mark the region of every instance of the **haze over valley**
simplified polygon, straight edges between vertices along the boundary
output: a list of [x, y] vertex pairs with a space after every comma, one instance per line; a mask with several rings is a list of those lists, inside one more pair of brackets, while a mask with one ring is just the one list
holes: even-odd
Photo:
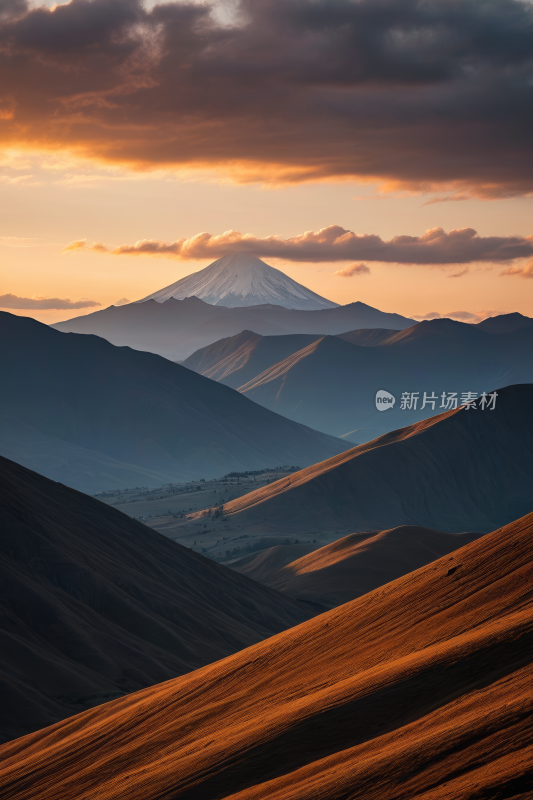
[[147, 485], [154, 487], [170, 481], [206, 478], [236, 469], [258, 469], [294, 460], [304, 466], [348, 448], [341, 440], [313, 431], [268, 411], [231, 390], [153, 354], [115, 347], [100, 337], [62, 334], [37, 322], [0, 312], [3, 336], [13, 343], [0, 357], [2, 371], [9, 388], [1, 400], [1, 454], [68, 485], [92, 493], [121, 486]]
[[266, 304], [259, 306], [230, 308], [220, 305], [212, 306], [197, 298], [192, 297], [181, 300], [169, 299], [162, 303], [152, 300], [109, 308], [56, 324], [55, 328], [59, 331], [99, 335], [116, 345], [157, 353], [173, 361], [181, 361], [198, 349], [209, 345], [221, 338], [238, 334], [253, 327], [254, 332], [264, 335], [278, 335], [292, 333], [327, 333], [336, 334], [357, 328], [388, 327], [393, 330], [409, 327], [413, 321], [396, 314], [387, 314], [358, 302], [343, 306], [315, 311], [289, 309], [276, 305]]

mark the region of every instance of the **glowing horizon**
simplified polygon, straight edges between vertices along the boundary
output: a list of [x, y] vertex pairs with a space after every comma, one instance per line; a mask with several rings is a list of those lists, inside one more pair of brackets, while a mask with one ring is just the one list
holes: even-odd
[[[384, 3], [376, 17], [371, 2], [253, 3], [242, 0], [229, 11], [223, 3], [172, 2], [161, 5], [77, 0], [49, 7], [9, 0], [0, 18], [0, 74], [4, 90], [0, 104], [0, 156], [2, 295], [10, 311], [52, 322], [128, 299], [138, 299], [214, 261], [227, 231], [242, 232], [236, 242], [324, 297], [343, 304], [357, 300], [411, 317], [457, 310], [473, 314], [516, 311], [533, 316], [531, 254], [533, 189], [531, 125], [533, 8], [528, 3], [512, 0], [451, 8], [444, 0], [414, 6], [405, 0]], [[304, 240], [335, 228], [351, 236], [351, 249]], [[86, 239], [83, 257], [61, 257], [61, 249]], [[446, 231], [436, 246], [426, 232]], [[458, 248], [461, 231], [477, 231]], [[199, 248], [199, 233], [208, 231], [211, 238]], [[196, 258], [192, 271], [184, 257]]]

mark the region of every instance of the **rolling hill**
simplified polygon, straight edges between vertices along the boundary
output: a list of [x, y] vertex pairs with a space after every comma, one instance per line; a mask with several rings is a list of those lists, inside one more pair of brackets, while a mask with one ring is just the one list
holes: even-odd
[[293, 310], [270, 304], [232, 308], [209, 304], [195, 297], [189, 297], [182, 300], [172, 299], [160, 303], [154, 300], [111, 307], [66, 321], [57, 323], [53, 327], [60, 331], [97, 335], [116, 345], [159, 354], [173, 361], [181, 361], [197, 350], [223, 338], [234, 336], [247, 329], [261, 335], [302, 334], [336, 334], [360, 328], [388, 328], [399, 330], [411, 326], [413, 321], [396, 314], [382, 312], [361, 302], [313, 311]]
[[225, 514], [242, 533], [249, 530], [267, 535], [276, 529], [290, 536], [323, 531], [352, 532], [389, 529], [401, 525], [415, 525], [448, 532], [487, 531], [531, 510], [533, 477], [533, 384], [512, 386], [499, 390], [495, 410], [459, 408], [392, 432], [223, 505]]
[[29, 318], [0, 313], [0, 366], [4, 389], [0, 398], [0, 454], [63, 483], [89, 493], [127, 486], [159, 486], [167, 482], [214, 477], [235, 470], [260, 469], [286, 463], [310, 464], [346, 449], [343, 442], [296, 424], [261, 407], [236, 392], [158, 356], [112, 345], [100, 337], [64, 334]]
[[240, 574], [244, 574], [254, 580], [267, 585], [269, 581], [276, 577], [283, 568], [295, 561], [321, 548], [319, 544], [299, 543], [290, 543], [288, 541], [284, 544], [274, 544], [261, 550], [252, 552], [240, 557], [229, 560], [223, 563]]
[[303, 800], [310, 797], [319, 800], [458, 800], [462, 798], [529, 798], [533, 789], [533, 698], [533, 604], [531, 590], [533, 555], [533, 515], [529, 515], [371, 593], [196, 672], [119, 699], [0, 747], [0, 797], [12, 800], [164, 800]]
[[[277, 545], [253, 557], [249, 556], [230, 564], [232, 569], [296, 599], [319, 603], [330, 608], [343, 604], [415, 570], [479, 538], [480, 533], [445, 533], [416, 526], [400, 526], [390, 530], [351, 534], [319, 549], [311, 549], [309, 545]], [[291, 550], [295, 560], [289, 561]]]
[[27, 733], [115, 697], [185, 673], [244, 648], [313, 616], [308, 606], [290, 600], [187, 549], [100, 502], [54, 482], [0, 457], [0, 650], [0, 737], [2, 741]]

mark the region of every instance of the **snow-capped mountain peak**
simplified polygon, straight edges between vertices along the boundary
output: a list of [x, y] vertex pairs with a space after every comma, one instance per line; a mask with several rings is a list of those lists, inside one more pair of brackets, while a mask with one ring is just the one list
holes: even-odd
[[336, 307], [338, 304], [323, 298], [290, 278], [281, 271], [270, 266], [260, 259], [246, 254], [236, 253], [222, 257], [205, 268], [182, 279], [144, 298], [140, 302], [153, 299], [161, 303], [171, 298], [180, 299], [195, 296], [210, 304], [231, 307], [249, 306], [265, 304], [279, 305], [289, 309], [314, 310]]

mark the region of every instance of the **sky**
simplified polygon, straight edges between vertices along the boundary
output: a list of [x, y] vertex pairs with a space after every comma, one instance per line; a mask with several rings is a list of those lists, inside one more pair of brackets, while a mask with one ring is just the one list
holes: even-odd
[[129, 0], [76, 0], [60, 5], [28, 5], [22, 0], [0, 0], [0, 308], [52, 323], [121, 302], [137, 300], [235, 250], [251, 252], [323, 296], [342, 304], [359, 300], [383, 310], [417, 318], [447, 314], [472, 323], [488, 315], [516, 311], [533, 316], [533, 4], [514, 0], [246, 0], [230, 3], [142, 3]]

